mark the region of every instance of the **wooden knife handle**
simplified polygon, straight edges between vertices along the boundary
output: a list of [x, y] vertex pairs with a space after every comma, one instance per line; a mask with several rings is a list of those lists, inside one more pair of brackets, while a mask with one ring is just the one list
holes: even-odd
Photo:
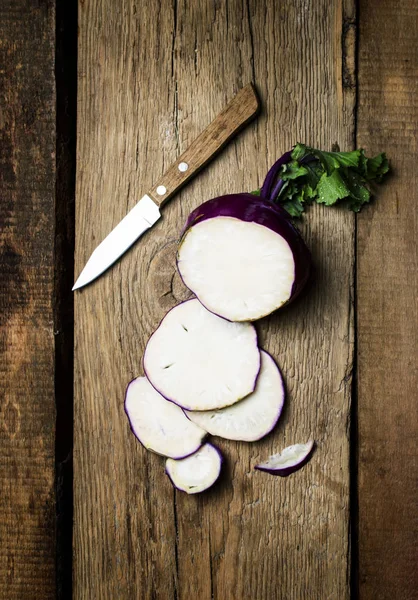
[[239, 92], [207, 128], [199, 135], [189, 147], [164, 174], [160, 180], [147, 194], [161, 207], [186, 183], [218, 153], [240, 129], [244, 127], [257, 113], [259, 108], [259, 101], [252, 83], [242, 88]]

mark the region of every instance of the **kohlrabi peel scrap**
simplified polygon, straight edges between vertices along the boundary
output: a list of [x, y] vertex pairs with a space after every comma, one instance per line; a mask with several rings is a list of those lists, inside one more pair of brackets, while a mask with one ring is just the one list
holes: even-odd
[[156, 390], [166, 398], [188, 410], [210, 410], [232, 405], [248, 395], [254, 390], [261, 363], [260, 354], [257, 344], [257, 332], [251, 323], [233, 323], [219, 317], [206, 310], [197, 299], [191, 299], [178, 305], [168, 312], [146, 346], [144, 358], [144, 369], [147, 377]]
[[251, 442], [259, 440], [271, 432], [276, 425], [282, 411], [285, 395], [284, 383], [279, 369], [271, 356], [261, 349], [261, 367], [254, 392], [239, 402], [229, 407], [215, 411], [186, 411], [187, 416], [195, 423], [212, 435], [232, 440]]
[[196, 452], [189, 457], [179, 460], [168, 459], [166, 462], [166, 472], [175, 488], [190, 494], [194, 494], [202, 492], [206, 490], [214, 484], [220, 475], [223, 459], [219, 449], [208, 442]]
[[311, 456], [314, 449], [314, 441], [311, 440], [305, 444], [297, 444], [286, 447], [282, 452], [270, 456], [268, 460], [255, 466], [255, 469], [283, 477], [287, 476], [298, 470], [307, 463]]

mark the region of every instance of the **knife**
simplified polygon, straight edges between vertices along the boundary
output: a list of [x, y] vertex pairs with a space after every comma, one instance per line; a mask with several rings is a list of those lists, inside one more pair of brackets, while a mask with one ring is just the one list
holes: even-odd
[[93, 252], [74, 285], [73, 290], [83, 287], [97, 278], [113, 264], [141, 235], [155, 224], [161, 216], [160, 210], [171, 198], [231, 140], [233, 136], [249, 122], [257, 114], [259, 107], [259, 101], [254, 88], [252, 84], [248, 84], [238, 92], [233, 99], [214, 120], [194, 141], [188, 148], [165, 173], [157, 184], [153, 186], [100, 244]]

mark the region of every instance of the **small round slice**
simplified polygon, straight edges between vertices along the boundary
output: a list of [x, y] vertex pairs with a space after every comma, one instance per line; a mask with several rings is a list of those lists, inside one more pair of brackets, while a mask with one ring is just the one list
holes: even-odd
[[213, 485], [219, 477], [222, 464], [222, 456], [218, 448], [209, 443], [201, 447], [198, 451], [184, 459], [178, 460], [167, 459], [166, 464], [166, 472], [175, 488], [190, 494], [196, 494], [204, 491]]
[[158, 454], [173, 458], [183, 458], [193, 453], [201, 447], [203, 441], [206, 436], [206, 432], [187, 418], [181, 408], [168, 401], [156, 391], [145, 377], [139, 377], [131, 382], [128, 386], [125, 399], [125, 410], [129, 419], [132, 431], [144, 447]]
[[168, 312], [147, 344], [144, 357], [144, 370], [151, 384], [166, 398], [188, 410], [208, 410], [221, 408], [231, 405], [245, 397], [254, 390], [260, 366], [260, 355], [257, 345], [257, 332], [251, 323], [232, 323], [207, 311], [197, 299], [192, 299], [178, 305]]
[[285, 394], [284, 383], [279, 369], [270, 355], [266, 352], [261, 350], [261, 367], [254, 392], [232, 406], [216, 411], [186, 411], [187, 416], [194, 422], [210, 434], [232, 440], [253, 442], [260, 439], [269, 433], [275, 426], [282, 411]]
[[266, 462], [256, 465], [255, 469], [267, 472], [274, 475], [278, 475], [283, 477], [291, 474], [299, 469], [308, 462], [312, 454], [314, 447], [314, 441], [311, 440], [305, 444], [297, 444], [287, 447], [280, 453], [270, 456]]

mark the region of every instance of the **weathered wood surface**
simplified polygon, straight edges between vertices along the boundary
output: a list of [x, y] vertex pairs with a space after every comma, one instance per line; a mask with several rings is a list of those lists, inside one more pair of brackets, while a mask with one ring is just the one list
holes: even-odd
[[[293, 307], [258, 324], [262, 342], [283, 367], [288, 389], [287, 409], [275, 433], [256, 445], [220, 442], [228, 461], [222, 483], [211, 492], [194, 498], [174, 492], [163, 472], [163, 459], [144, 450], [130, 433], [122, 405], [126, 382], [142, 372], [141, 359], [146, 341], [167, 310], [188, 295], [175, 272], [174, 254], [179, 231], [189, 211], [213, 195], [257, 188], [271, 163], [298, 139], [329, 149], [336, 142], [343, 149], [353, 147], [355, 86], [354, 61], [355, 23], [354, 2], [292, 0], [285, 3], [233, 0], [172, 3], [82, 0], [79, 7], [78, 152], [76, 223], [76, 272], [80, 270], [93, 249], [242, 86], [254, 78], [265, 110], [256, 125], [251, 125], [163, 211], [163, 219], [107, 274], [76, 296], [75, 336], [74, 598], [90, 599], [275, 599], [348, 599], [349, 593], [349, 426], [352, 353], [353, 216], [340, 211], [311, 210], [302, 228], [313, 254], [317, 269], [314, 288]], [[314, 436], [319, 446], [311, 462], [297, 475], [284, 480], [253, 471], [253, 464], [273, 451]]]
[[55, 432], [53, 294], [54, 278], [55, 116], [54, 57], [55, 25], [54, 1], [38, 2], [19, 0], [0, 4], [0, 317], [0, 370], [2, 379], [0, 405], [0, 598], [5, 600], [46, 599], [55, 597], [55, 528], [54, 455]]
[[418, 340], [417, 229], [418, 177], [416, 168], [418, 116], [418, 4], [417, 0], [369, 0], [360, 2], [361, 28], [359, 63], [358, 143], [372, 152], [386, 150], [393, 167], [393, 176], [379, 191], [379, 200], [358, 218], [358, 391], [359, 455], [359, 583], [361, 600], [416, 600], [418, 592], [418, 490], [417, 479], [418, 459], [417, 348]]

